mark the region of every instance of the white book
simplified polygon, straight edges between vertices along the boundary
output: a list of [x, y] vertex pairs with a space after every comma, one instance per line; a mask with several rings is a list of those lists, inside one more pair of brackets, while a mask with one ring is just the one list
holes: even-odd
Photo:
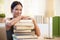
[[[15, 35], [15, 36], [17, 39], [22, 38], [39, 38], [35, 35]], [[14, 35], [13, 36], [14, 38]]]
[[14, 33], [16, 36], [16, 34], [24, 36], [22, 35], [35, 35], [35, 33]]
[[34, 26], [34, 24], [32, 23], [16, 23], [15, 26]]
[[29, 30], [34, 29], [34, 26], [31, 27], [27, 26], [29, 27], [23, 26], [25, 27], [17, 27], [14, 29], [19, 30], [24, 30], [24, 29], [26, 30], [29, 29], [27, 30], [31, 29]]
[[31, 32], [31, 30], [14, 30], [14, 32]]
[[23, 23], [23, 22], [26, 23], [32, 23], [32, 20], [21, 20], [18, 22]]
[[35, 31], [31, 31], [33, 32], [15, 32], [13, 33], [22, 34], [35, 34]]
[[32, 32], [14, 32], [14, 34], [25, 35], [35, 35], [35, 31], [30, 31]]

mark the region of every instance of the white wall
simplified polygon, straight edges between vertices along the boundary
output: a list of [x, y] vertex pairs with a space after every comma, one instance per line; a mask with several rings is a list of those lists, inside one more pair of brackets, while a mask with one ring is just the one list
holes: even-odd
[[[22, 14], [25, 15], [31, 16], [38, 15], [44, 15], [45, 13], [46, 0], [16, 0], [19, 1], [23, 4], [23, 9]], [[9, 0], [3, 0], [5, 1], [4, 8], [5, 9], [3, 9], [6, 15], [6, 17], [12, 17], [11, 11], [10, 8], [11, 3], [15, 0], [11, 0], [7, 1]]]
[[[52, 20], [53, 20], [51, 16], [49, 19], [48, 17], [48, 21], [50, 22], [46, 23], [42, 23], [44, 24], [38, 23], [38, 27], [39, 26], [41, 32], [41, 36], [42, 36], [46, 38], [53, 38], [53, 31], [52, 27], [53, 29], [52, 24]], [[46, 19], [46, 18], [45, 17], [45, 19]]]
[[54, 0], [54, 4], [55, 12], [55, 16], [60, 16], [60, 0]]
[[32, 11], [33, 15], [41, 15], [41, 16], [45, 14], [46, 2], [46, 0], [33, 0], [32, 3]]

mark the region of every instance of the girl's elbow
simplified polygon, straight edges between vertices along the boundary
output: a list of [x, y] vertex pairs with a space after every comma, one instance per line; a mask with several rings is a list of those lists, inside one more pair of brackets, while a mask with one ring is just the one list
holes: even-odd
[[39, 37], [41, 34], [42, 33], [38, 33], [37, 36]]

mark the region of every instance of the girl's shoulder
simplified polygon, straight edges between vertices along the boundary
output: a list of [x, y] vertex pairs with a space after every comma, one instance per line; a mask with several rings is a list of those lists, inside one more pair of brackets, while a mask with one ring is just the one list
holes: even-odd
[[5, 20], [12, 20], [14, 18], [5, 18]]
[[12, 18], [5, 18], [5, 22], [8, 22], [12, 20]]

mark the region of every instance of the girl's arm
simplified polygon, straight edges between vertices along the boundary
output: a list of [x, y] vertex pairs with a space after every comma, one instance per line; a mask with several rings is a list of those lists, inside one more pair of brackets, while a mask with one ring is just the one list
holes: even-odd
[[35, 28], [34, 27], [35, 30], [35, 34], [38, 36], [40, 36], [40, 30], [35, 20], [33, 19], [32, 18]]
[[19, 21], [19, 20], [23, 17], [19, 16], [15, 18], [14, 18], [11, 20], [7, 19], [5, 20], [6, 24], [6, 30], [9, 30], [11, 27], [13, 25]]

